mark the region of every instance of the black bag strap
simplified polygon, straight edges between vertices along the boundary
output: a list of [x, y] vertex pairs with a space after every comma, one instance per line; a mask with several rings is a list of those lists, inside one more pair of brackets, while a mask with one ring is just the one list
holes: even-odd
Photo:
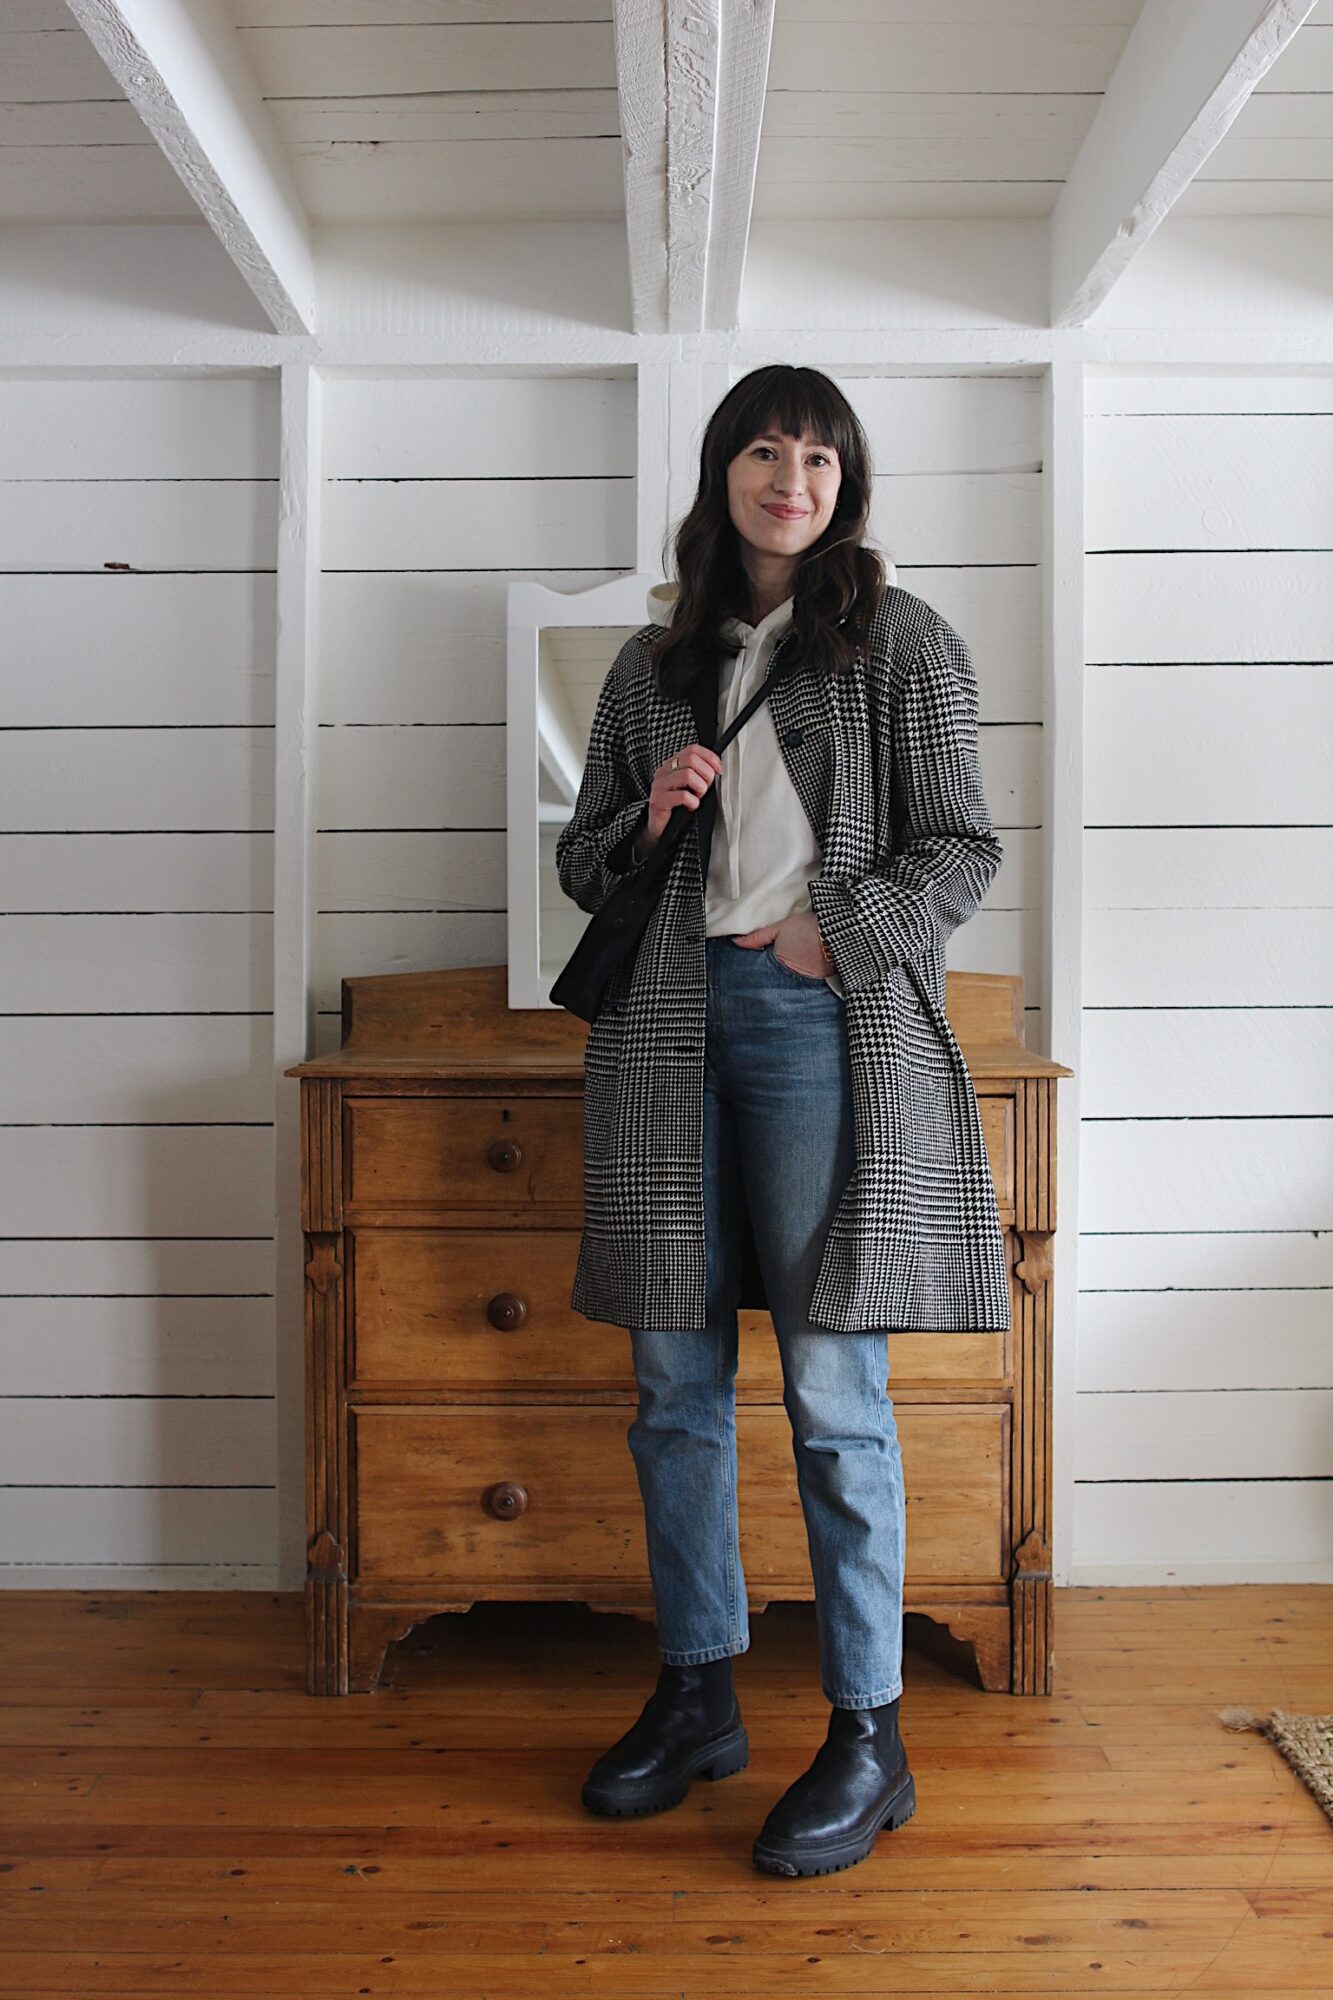
[[[640, 885], [654, 887], [658, 876], [665, 873], [666, 866], [687, 825], [701, 807], [681, 806], [674, 808], [651, 854], [645, 859], [639, 881]], [[714, 748], [719, 753], [728, 745], [768, 696], [775, 681], [783, 674], [792, 670], [796, 663], [794, 654], [770, 669], [763, 683], [720, 734]]]

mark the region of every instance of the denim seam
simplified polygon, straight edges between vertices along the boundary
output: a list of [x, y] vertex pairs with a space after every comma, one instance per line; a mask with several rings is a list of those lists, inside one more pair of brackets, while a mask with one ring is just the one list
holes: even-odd
[[680, 1649], [661, 1649], [661, 1659], [668, 1664], [685, 1665], [702, 1664], [724, 1657], [733, 1657], [747, 1650], [750, 1642], [747, 1636], [737, 1635], [720, 1646], [684, 1650]]
[[715, 1417], [722, 1458], [725, 1505], [726, 1539], [727, 1616], [730, 1628], [734, 1634], [740, 1621], [735, 1556], [735, 1539], [732, 1525], [737, 1519], [738, 1499], [732, 1479], [732, 1446], [727, 1434], [724, 1405], [723, 1374], [726, 1361], [726, 1342], [717, 1340], [715, 1354]]
[[905, 1684], [900, 1679], [894, 1687], [866, 1695], [835, 1693], [824, 1687], [823, 1692], [832, 1705], [852, 1709], [867, 1708], [882, 1705], [901, 1696]]

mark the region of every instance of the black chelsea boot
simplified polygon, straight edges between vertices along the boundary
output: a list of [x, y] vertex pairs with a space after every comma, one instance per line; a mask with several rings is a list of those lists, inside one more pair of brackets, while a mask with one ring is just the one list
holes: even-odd
[[854, 1710], [832, 1706], [826, 1737], [807, 1770], [798, 1777], [772, 1808], [754, 1843], [753, 1861], [761, 1871], [784, 1876], [808, 1876], [841, 1870], [860, 1862], [870, 1853], [880, 1829], [900, 1827], [915, 1811], [915, 1788], [898, 1731], [898, 1699], [878, 1707]]
[[716, 1780], [746, 1768], [750, 1748], [734, 1690], [731, 1655], [692, 1666], [661, 1662], [658, 1684], [636, 1721], [594, 1764], [582, 1788], [582, 1803], [592, 1812], [615, 1816], [636, 1816], [660, 1812], [681, 1803], [694, 1777]]

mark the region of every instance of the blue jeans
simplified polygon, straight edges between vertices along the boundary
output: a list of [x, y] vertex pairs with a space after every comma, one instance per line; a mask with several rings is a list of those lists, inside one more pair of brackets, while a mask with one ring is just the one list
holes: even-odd
[[843, 1001], [823, 979], [786, 968], [770, 948], [746, 948], [723, 935], [706, 938], [707, 1018], [703, 1145], [708, 1311], [704, 1330], [630, 1329], [639, 1406], [627, 1433], [642, 1496], [661, 1659], [677, 1664], [698, 1663], [744, 1652], [751, 1640], [738, 1534], [735, 1405], [741, 1248], [739, 1190], [743, 1182], [779, 1350], [814, 1586], [823, 1693], [837, 1707], [866, 1708], [893, 1700], [902, 1690], [902, 1587], [906, 1534], [902, 1461], [888, 1381], [888, 1330], [844, 1332], [809, 1325], [808, 1309], [829, 1225], [854, 1163], [851, 1084]]

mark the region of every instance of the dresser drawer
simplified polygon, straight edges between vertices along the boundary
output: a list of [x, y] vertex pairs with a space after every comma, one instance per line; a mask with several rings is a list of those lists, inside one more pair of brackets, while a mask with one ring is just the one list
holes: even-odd
[[[348, 1230], [345, 1245], [349, 1388], [369, 1393], [411, 1390], [464, 1397], [496, 1390], [604, 1390], [636, 1399], [630, 1333], [619, 1326], [589, 1320], [569, 1306], [580, 1240], [577, 1230], [361, 1228]], [[891, 1331], [888, 1350], [891, 1391], [914, 1385], [1001, 1385], [1009, 1376], [1011, 1337], [1001, 1331], [944, 1334]], [[784, 1382], [776, 1336], [768, 1313], [748, 1310], [739, 1314], [738, 1402], [781, 1402]]]
[[636, 1395], [628, 1330], [586, 1318], [569, 1306], [580, 1238], [577, 1230], [361, 1229], [347, 1232], [345, 1277], [349, 1328], [348, 1385], [359, 1391], [417, 1389], [463, 1395], [497, 1389], [603, 1388]]
[[351, 1097], [345, 1104], [344, 1140], [347, 1204], [356, 1209], [403, 1210], [437, 1208], [461, 1211], [555, 1211], [564, 1219], [582, 1212], [583, 1160], [582, 1098], [578, 1097]]
[[[470, 1406], [443, 1410], [361, 1407], [350, 1411], [355, 1510], [353, 1581], [442, 1585], [488, 1596], [520, 1593], [524, 1584], [565, 1585], [573, 1598], [581, 1581], [644, 1581], [648, 1576], [641, 1498], [626, 1436], [631, 1413], [624, 1406], [535, 1408]], [[1009, 1415], [1007, 1405], [905, 1405], [896, 1409], [907, 1487], [907, 1582], [996, 1583], [1004, 1580]], [[790, 1584], [809, 1594], [809, 1558], [785, 1409], [738, 1411], [739, 1499], [742, 1556], [747, 1578], [758, 1589]]]

